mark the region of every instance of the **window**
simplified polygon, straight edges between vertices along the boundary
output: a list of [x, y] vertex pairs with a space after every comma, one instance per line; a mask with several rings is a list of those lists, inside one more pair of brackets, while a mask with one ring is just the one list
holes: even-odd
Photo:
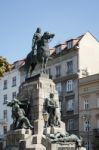
[[60, 53], [61, 51], [61, 47], [57, 46], [59, 47], [56, 47], [56, 54]]
[[6, 93], [3, 97], [3, 102], [4, 100], [3, 104], [7, 104], [7, 95]]
[[84, 123], [84, 131], [89, 131], [90, 129], [90, 121], [89, 120], [85, 120]]
[[59, 95], [60, 95], [62, 90], [61, 85], [61, 83], [57, 83], [56, 86], [56, 90], [57, 90]]
[[3, 129], [3, 133], [6, 134], [7, 132], [7, 126], [4, 126]]
[[66, 92], [72, 92], [73, 90], [73, 80], [68, 80], [66, 84]]
[[67, 73], [73, 73], [73, 61], [68, 61], [67, 64]]
[[2, 89], [7, 89], [7, 80], [4, 80], [4, 88]]
[[74, 101], [75, 100], [71, 99], [67, 101], [67, 111], [73, 111], [74, 109]]
[[84, 104], [84, 109], [87, 110], [89, 109], [89, 103], [87, 99], [85, 97]]
[[73, 130], [74, 128], [74, 119], [69, 119], [68, 121], [68, 125], [67, 126], [68, 130]]
[[4, 110], [3, 112], [3, 116], [4, 120], [7, 120], [7, 110]]
[[61, 74], [61, 66], [59, 65], [57, 66], [56, 67], [56, 77], [59, 77]]
[[12, 79], [12, 86], [16, 86], [16, 77], [15, 75]]
[[70, 49], [71, 49], [73, 45], [73, 41], [71, 40], [69, 41], [67, 41], [67, 48]]
[[13, 92], [12, 95], [12, 101], [15, 97], [16, 99], [16, 92]]

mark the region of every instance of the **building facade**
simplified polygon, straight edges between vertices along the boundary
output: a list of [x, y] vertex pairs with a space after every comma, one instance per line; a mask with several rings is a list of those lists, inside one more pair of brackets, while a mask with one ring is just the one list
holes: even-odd
[[17, 97], [18, 90], [21, 83], [22, 83], [24, 79], [25, 78], [21, 76], [23, 76], [22, 73], [20, 73], [19, 69], [20, 67], [23, 63], [23, 61], [19, 61], [15, 62], [12, 66], [12, 68], [10, 72], [5, 73], [4, 78], [3, 76], [0, 80], [0, 110], [1, 108], [0, 113], [0, 138], [2, 139], [9, 129], [10, 127], [11, 122], [12, 124], [11, 112], [11, 108], [9, 107], [7, 107], [7, 101], [11, 101], [15, 98]]
[[[69, 133], [79, 134], [79, 104], [80, 106], [79, 97], [79, 79], [82, 77], [94, 74], [99, 72], [99, 67], [98, 69], [97, 63], [99, 63], [99, 58], [98, 60], [99, 52], [99, 42], [95, 39], [91, 33], [87, 32], [85, 34], [74, 39], [69, 40], [62, 44], [55, 46], [55, 49], [53, 53], [52, 54], [53, 59], [50, 61], [49, 62], [47, 69], [47, 71], [50, 75], [56, 84], [56, 89], [58, 90], [60, 99], [61, 112], [62, 116], [61, 116], [63, 121], [65, 122], [67, 131], [69, 131]], [[95, 54], [93, 56], [93, 50]]]
[[87, 150], [97, 150], [97, 147], [99, 150], [99, 74], [95, 74], [87, 77], [81, 78], [79, 81], [79, 113], [79, 129], [80, 135], [83, 137], [84, 141], [85, 146], [86, 144]]
[[[61, 114], [62, 120], [66, 123], [66, 127], [67, 131], [72, 132], [76, 134], [77, 134], [78, 130], [78, 96], [78, 92], [77, 88], [78, 88], [77, 84], [78, 80], [77, 81], [78, 76], [77, 71], [77, 58], [78, 52], [74, 49], [76, 48], [70, 49], [68, 49], [68, 53], [66, 49], [61, 50], [61, 52], [59, 53], [56, 52], [57, 51], [57, 47], [55, 47], [55, 55], [54, 53], [53, 56], [53, 60], [50, 62], [49, 63], [48, 70], [52, 78], [56, 84], [56, 88], [59, 94], [60, 105], [61, 109]], [[60, 46], [61, 49], [61, 45], [57, 45]]]

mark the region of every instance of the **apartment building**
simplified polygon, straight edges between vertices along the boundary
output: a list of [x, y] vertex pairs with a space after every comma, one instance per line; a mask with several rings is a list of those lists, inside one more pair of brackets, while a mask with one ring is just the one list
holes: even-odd
[[86, 145], [87, 149], [88, 150], [96, 150], [95, 147], [96, 146], [97, 148], [97, 145], [99, 150], [99, 74], [95, 74], [95, 75], [88, 76], [80, 79], [79, 82], [79, 131], [81, 136], [83, 137], [85, 145]]
[[[62, 120], [66, 123], [66, 127], [69, 132], [72, 131], [76, 133], [77, 133], [78, 128], [78, 124], [76, 124], [78, 121], [78, 94], [77, 85], [78, 79], [77, 81], [78, 76], [77, 71], [77, 50], [74, 48], [67, 49], [67, 47], [66, 42], [65, 44], [61, 44], [56, 46], [55, 48], [55, 52], [52, 54], [53, 58], [49, 63], [48, 65], [48, 69], [47, 69], [50, 75], [56, 84], [56, 88], [59, 94], [60, 105], [61, 109], [61, 114]], [[74, 107], [74, 103], [75, 101], [75, 105]]]
[[20, 68], [24, 62], [25, 61], [17, 61], [13, 63], [11, 71], [4, 74], [4, 78], [3, 76], [0, 80], [0, 139], [2, 139], [8, 130], [9, 130], [11, 122], [12, 122], [11, 113], [11, 108], [9, 107], [7, 107], [7, 101], [10, 101], [16, 97], [18, 92], [18, 89], [20, 85], [23, 81], [24, 79], [24, 75], [21, 74], [23, 73], [19, 71]]
[[61, 115], [62, 119], [66, 124], [66, 128], [69, 133], [71, 133], [78, 134], [79, 128], [79, 85], [79, 81], [78, 79], [85, 76], [94, 74], [99, 72], [99, 68], [97, 64], [99, 63], [99, 58], [98, 60], [99, 52], [99, 43], [91, 33], [87, 32], [85, 34], [74, 39], [69, 40], [67, 41], [63, 44], [56, 45], [54, 51], [51, 56], [54, 58], [50, 61], [49, 62], [47, 67], [47, 71], [50, 75], [56, 84], [56, 89], [58, 90], [60, 102], [61, 110]]

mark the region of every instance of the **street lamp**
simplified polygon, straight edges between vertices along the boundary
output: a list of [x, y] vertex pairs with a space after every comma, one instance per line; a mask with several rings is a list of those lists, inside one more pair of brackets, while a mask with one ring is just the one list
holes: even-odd
[[44, 112], [43, 114], [43, 118], [45, 123], [45, 127], [44, 125], [45, 129], [46, 141], [46, 150], [47, 150], [47, 130], [48, 120], [49, 116], [47, 112]]
[[83, 118], [85, 122], [86, 120], [86, 130], [88, 134], [87, 135], [87, 140], [88, 146], [87, 150], [89, 150], [89, 137], [90, 125], [89, 121], [90, 119], [90, 115], [84, 115]]

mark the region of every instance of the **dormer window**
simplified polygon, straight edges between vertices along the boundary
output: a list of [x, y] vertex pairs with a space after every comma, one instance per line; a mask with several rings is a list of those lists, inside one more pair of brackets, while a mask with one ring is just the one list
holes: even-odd
[[56, 54], [57, 54], [61, 52], [61, 47], [56, 47]]
[[71, 40], [69, 41], [67, 41], [67, 48], [70, 49], [73, 47], [73, 41]]

